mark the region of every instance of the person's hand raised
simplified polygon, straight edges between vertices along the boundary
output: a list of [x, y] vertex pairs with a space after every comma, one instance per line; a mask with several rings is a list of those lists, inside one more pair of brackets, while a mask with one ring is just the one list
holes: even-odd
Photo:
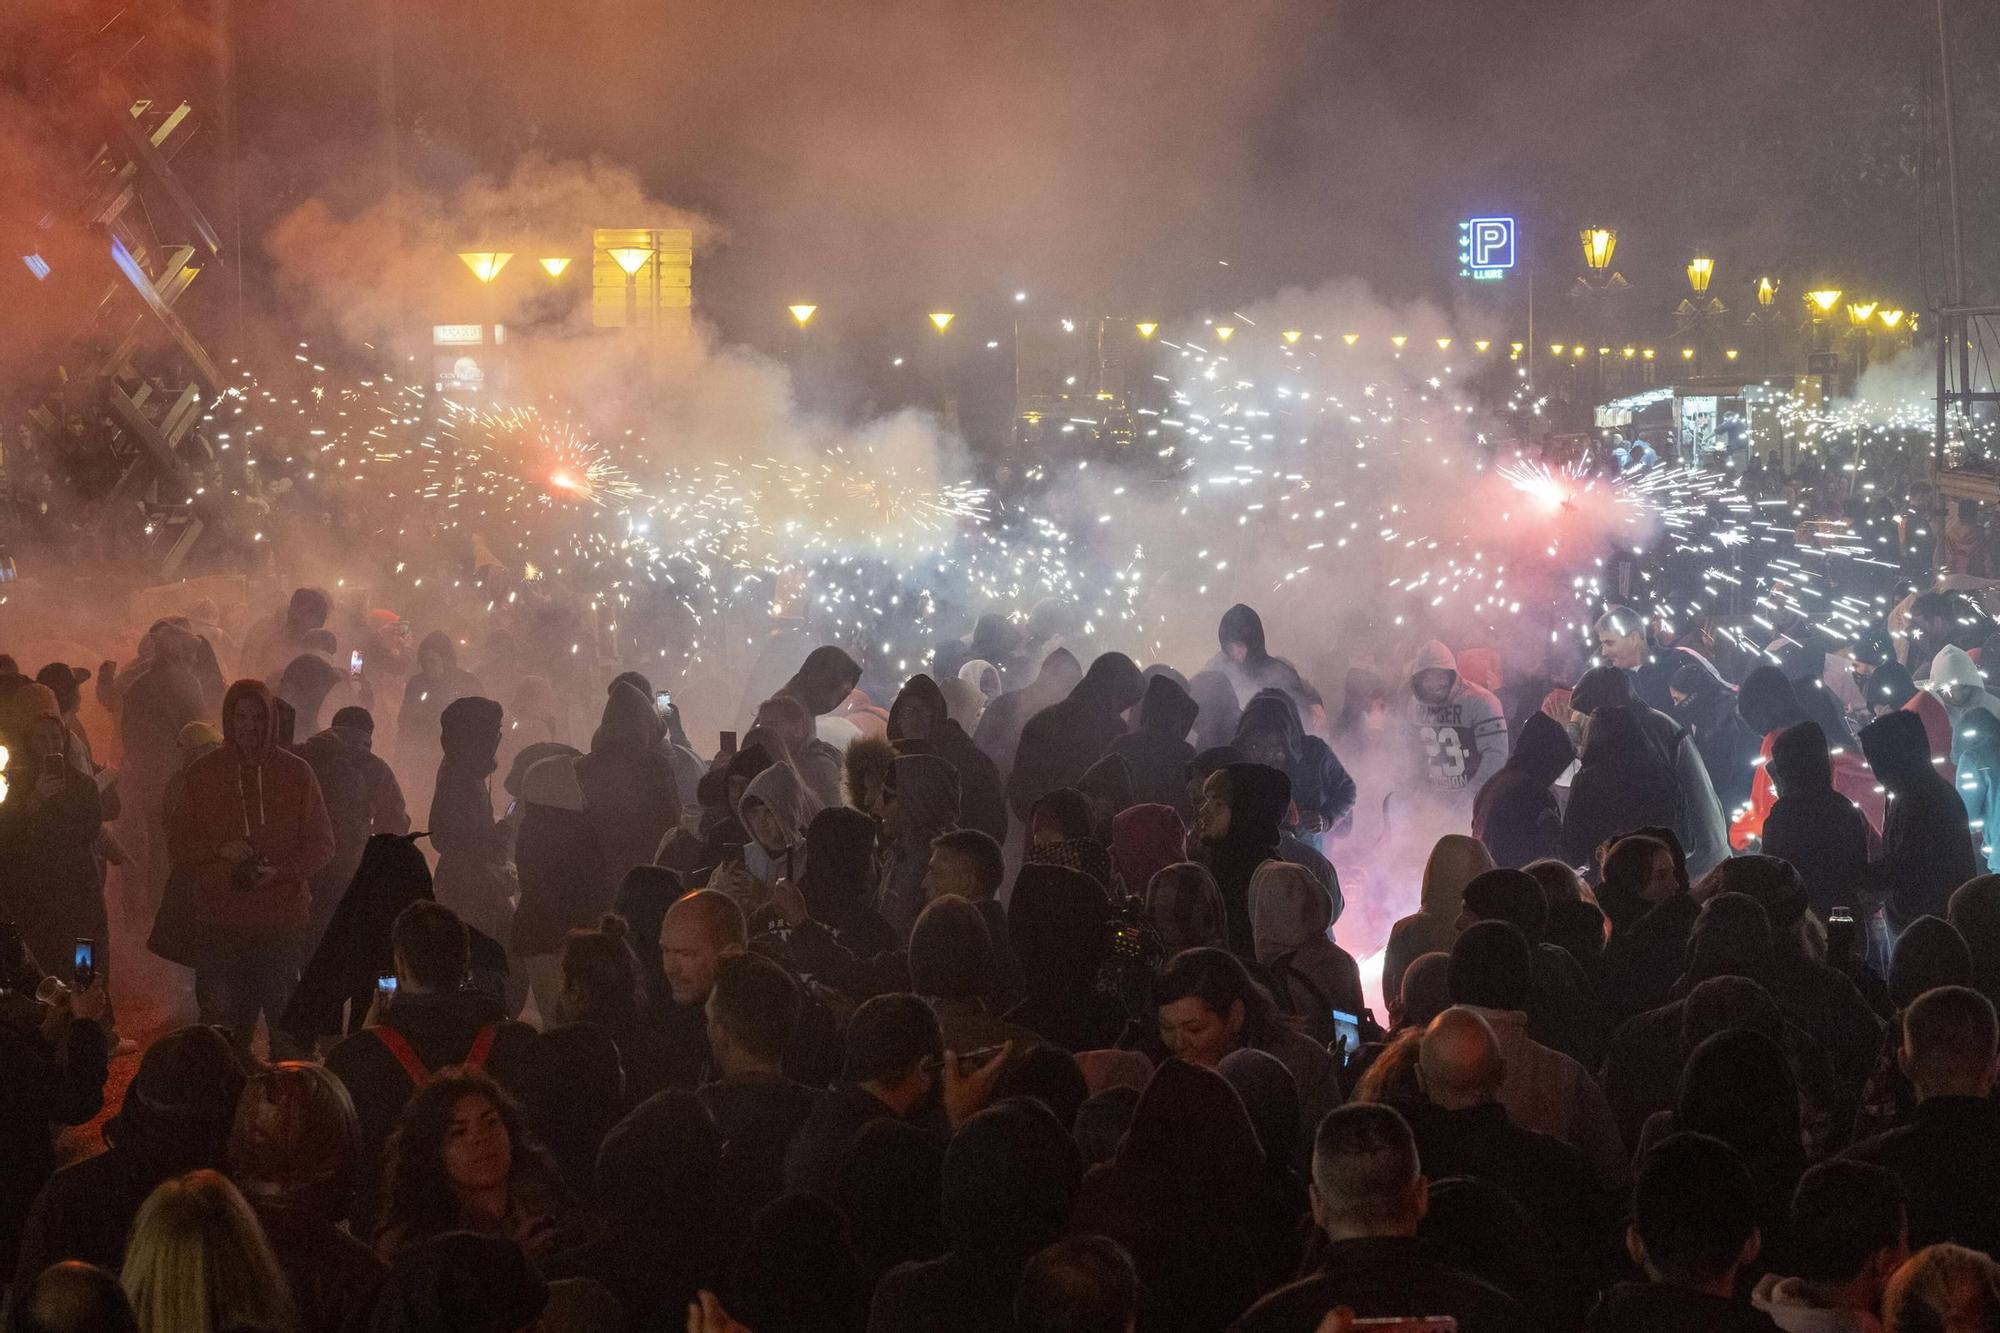
[[774, 909], [788, 926], [797, 926], [808, 918], [809, 911], [802, 892], [790, 879], [780, 878], [771, 885], [771, 902]]
[[686, 1327], [688, 1333], [753, 1333], [748, 1328], [735, 1320], [724, 1310], [715, 1294], [707, 1290], [701, 1290], [696, 1300], [689, 1304]]
[[1000, 1074], [1014, 1054], [1015, 1044], [1010, 1040], [1001, 1046], [991, 1059], [975, 1069], [966, 1070], [958, 1053], [947, 1052], [943, 1061], [944, 1088], [943, 1101], [951, 1125], [956, 1128], [984, 1108], [989, 1103]]
[[69, 997], [68, 1004], [71, 1016], [78, 1020], [101, 1021], [108, 1009], [108, 993], [102, 980], [96, 980], [82, 992], [73, 994]]

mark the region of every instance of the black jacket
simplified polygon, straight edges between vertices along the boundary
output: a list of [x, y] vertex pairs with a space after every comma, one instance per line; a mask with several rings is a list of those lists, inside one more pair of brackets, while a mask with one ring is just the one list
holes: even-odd
[[2000, 1252], [2000, 1197], [1993, 1185], [2000, 1177], [2000, 1107], [1987, 1099], [1951, 1096], [1920, 1101], [1910, 1123], [1853, 1146], [1844, 1156], [1887, 1168], [1901, 1180], [1907, 1195], [1910, 1245], [1913, 1250], [1939, 1242], [1955, 1242], [1991, 1255]]
[[1260, 1299], [1231, 1326], [1238, 1333], [1313, 1333], [1326, 1313], [1336, 1306], [1348, 1306], [1361, 1318], [1392, 1318], [1400, 1316], [1449, 1315], [1457, 1319], [1459, 1333], [1525, 1333], [1533, 1326], [1523, 1307], [1495, 1287], [1441, 1263], [1415, 1237], [1380, 1237], [1340, 1241], [1328, 1246], [1317, 1272]]
[[1563, 859], [1572, 865], [1596, 865], [1596, 848], [1609, 838], [1649, 825], [1682, 829], [1684, 807], [1666, 751], [1644, 728], [1643, 714], [1628, 706], [1604, 705], [1594, 711], [1562, 824], [1561, 845]]
[[992, 759], [980, 751], [960, 724], [947, 716], [947, 704], [939, 687], [929, 676], [920, 673], [909, 678], [895, 702], [900, 705], [906, 697], [916, 697], [924, 703], [931, 716], [928, 734], [922, 741], [908, 741], [901, 735], [899, 710], [892, 704], [888, 727], [889, 737], [900, 753], [930, 752], [945, 760], [957, 771], [960, 785], [960, 825], [980, 830], [1004, 845], [1008, 830], [1008, 808], [1002, 775]]
[[1586, 1325], [1590, 1333], [1779, 1333], [1779, 1327], [1768, 1315], [1743, 1302], [1724, 1299], [1687, 1288], [1658, 1284], [1621, 1283], [1605, 1293]]
[[721, 1178], [729, 1183], [720, 1204], [745, 1227], [757, 1211], [784, 1192], [784, 1164], [790, 1146], [820, 1098], [814, 1090], [781, 1075], [749, 1075], [707, 1082], [697, 1092], [722, 1138]]
[[1574, 747], [1562, 726], [1538, 711], [1524, 722], [1506, 763], [1475, 794], [1472, 817], [1472, 835], [1484, 843], [1498, 868], [1517, 868], [1559, 853], [1562, 815], [1550, 788], [1576, 758]]
[[1241, 750], [1244, 736], [1255, 730], [1276, 730], [1284, 736], [1288, 755], [1286, 771], [1292, 782], [1292, 802], [1302, 817], [1317, 814], [1329, 830], [1352, 813], [1357, 793], [1356, 783], [1325, 742], [1305, 733], [1295, 700], [1280, 688], [1272, 687], [1261, 690], [1244, 709], [1237, 726], [1237, 746]]
[[18, 1257], [22, 1226], [35, 1198], [57, 1168], [53, 1127], [83, 1124], [100, 1111], [108, 1068], [104, 1029], [92, 1021], [72, 1022], [62, 1048], [53, 1047], [37, 1032], [22, 1031], [9, 1022], [0, 1022], [0, 1274], [12, 1274]]
[[1861, 811], [1832, 785], [1831, 759], [1825, 736], [1818, 724], [1807, 721], [1782, 731], [1774, 743], [1768, 771], [1780, 795], [1766, 819], [1761, 851], [1791, 864], [1805, 882], [1810, 904], [1823, 921], [1834, 906], [1854, 907], [1870, 885], [1868, 859], [1870, 831]]
[[1165, 804], [1177, 810], [1186, 821], [1194, 814], [1188, 791], [1187, 768], [1196, 753], [1188, 737], [1200, 710], [1185, 688], [1165, 674], [1155, 674], [1148, 680], [1146, 692], [1139, 705], [1137, 730], [1114, 741], [1109, 752], [1123, 757], [1132, 776], [1135, 803]]
[[1076, 786], [1086, 772], [1128, 730], [1121, 715], [1139, 701], [1145, 688], [1138, 667], [1124, 654], [1107, 653], [1094, 660], [1084, 677], [1066, 698], [1034, 715], [1024, 726], [1008, 780], [1008, 799], [1013, 812], [1025, 822], [1036, 800], [1057, 788]]
[[811, 1192], [833, 1201], [840, 1198], [839, 1179], [855, 1138], [871, 1121], [897, 1117], [888, 1105], [859, 1085], [848, 1085], [834, 1091], [815, 1094], [815, 1103], [794, 1134], [784, 1160], [783, 1192]]
[[1966, 808], [1954, 787], [1932, 764], [1924, 724], [1915, 713], [1899, 710], [1876, 719], [1862, 730], [1859, 740], [1868, 763], [1893, 799], [1888, 802], [1883, 829], [1883, 854], [1871, 867], [1891, 926], [1899, 930], [1921, 915], [1944, 915], [1947, 901], [1955, 888], [1985, 872], [1970, 829]]

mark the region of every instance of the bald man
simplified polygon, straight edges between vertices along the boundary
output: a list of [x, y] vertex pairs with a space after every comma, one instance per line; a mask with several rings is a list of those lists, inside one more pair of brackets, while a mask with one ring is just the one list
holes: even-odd
[[676, 900], [664, 915], [658, 943], [668, 994], [649, 1013], [660, 1042], [668, 1086], [693, 1090], [707, 1080], [712, 1068], [707, 1036], [706, 1002], [714, 987], [718, 957], [727, 950], [745, 948], [748, 936], [746, 920], [738, 904], [724, 893], [700, 889]]
[[1592, 1292], [1597, 1243], [1609, 1225], [1609, 1202], [1585, 1159], [1577, 1149], [1514, 1123], [1497, 1099], [1507, 1066], [1496, 1034], [1478, 1009], [1458, 1005], [1439, 1014], [1426, 1029], [1419, 1049], [1418, 1076], [1426, 1101], [1409, 1116], [1426, 1174], [1436, 1179], [1459, 1175], [1486, 1182], [1511, 1195], [1540, 1230], [1553, 1262], [1537, 1266], [1552, 1278], [1545, 1311], [1553, 1323], [1569, 1326], [1585, 1311]]

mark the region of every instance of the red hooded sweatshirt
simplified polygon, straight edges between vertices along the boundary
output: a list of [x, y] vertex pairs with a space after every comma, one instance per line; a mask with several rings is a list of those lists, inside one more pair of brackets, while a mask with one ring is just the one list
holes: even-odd
[[[202, 922], [255, 935], [285, 935], [305, 931], [310, 921], [309, 877], [329, 861], [335, 849], [332, 828], [317, 781], [307, 762], [275, 744], [276, 706], [270, 690], [259, 680], [241, 680], [227, 690], [222, 715], [224, 745], [185, 769], [184, 800], [171, 811], [168, 834], [173, 864], [190, 870], [195, 878], [197, 911]], [[267, 720], [263, 745], [247, 756], [239, 746], [235, 720], [236, 704], [247, 696], [263, 702]], [[246, 841], [269, 870], [251, 882], [221, 853], [224, 845]]]

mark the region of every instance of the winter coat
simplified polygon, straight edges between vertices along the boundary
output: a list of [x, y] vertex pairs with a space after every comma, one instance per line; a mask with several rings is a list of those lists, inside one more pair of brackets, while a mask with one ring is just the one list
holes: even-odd
[[611, 879], [575, 773], [580, 755], [552, 755], [532, 765], [520, 783], [520, 826], [515, 842], [515, 866], [520, 895], [511, 930], [510, 951], [521, 958], [557, 954], [569, 929], [591, 927], [614, 901], [620, 882]]
[[803, 705], [811, 716], [818, 717], [831, 713], [841, 705], [860, 680], [863, 670], [846, 652], [836, 646], [824, 645], [812, 650], [794, 675], [776, 692], [793, 698]]
[[40, 722], [62, 725], [60, 712], [53, 693], [40, 684], [27, 684], [4, 701], [5, 725], [0, 730], [9, 749], [6, 797], [0, 804], [0, 909], [0, 919], [14, 921], [30, 953], [44, 970], [66, 976], [73, 942], [79, 937], [105, 941], [108, 931], [105, 906], [95, 855], [95, 845], [102, 825], [99, 795], [94, 779], [76, 771], [58, 751], [62, 788], [46, 799], [37, 794], [42, 762], [28, 747], [29, 732]]
[[1883, 855], [1871, 864], [1891, 928], [1899, 930], [1921, 915], [1942, 915], [1954, 889], [1981, 873], [1983, 863], [1969, 829], [1966, 808], [1949, 782], [1931, 763], [1922, 722], [1914, 715], [1899, 711], [1879, 718], [1865, 727], [1859, 740], [1872, 768], [1892, 796], [1883, 830]]
[[[1302, 705], [1307, 693], [1303, 680], [1290, 662], [1268, 653], [1264, 627], [1257, 612], [1246, 604], [1236, 604], [1225, 612], [1218, 624], [1218, 653], [1205, 665], [1204, 670], [1219, 672], [1229, 680], [1239, 706], [1246, 706], [1253, 697], [1264, 689], [1277, 688]], [[1248, 652], [1240, 663], [1231, 654], [1231, 645], [1243, 645]]]
[[1449, 953], [1457, 940], [1465, 886], [1481, 873], [1495, 868], [1494, 860], [1483, 844], [1466, 835], [1447, 834], [1437, 840], [1423, 870], [1419, 911], [1395, 922], [1385, 949], [1381, 988], [1386, 1001], [1393, 1004], [1400, 991], [1402, 976], [1414, 959], [1431, 952]]
[[750, 825], [741, 808], [754, 799], [769, 811], [778, 824], [784, 844], [774, 853], [753, 837], [744, 844], [744, 865], [762, 888], [754, 902], [739, 902], [747, 915], [769, 904], [767, 888], [781, 878], [800, 884], [807, 870], [806, 830], [819, 807], [791, 766], [781, 760], [762, 771], [747, 784], [737, 813], [746, 830]]
[[1230, 821], [1224, 840], [1211, 846], [1209, 862], [1226, 909], [1229, 948], [1241, 958], [1254, 958], [1254, 940], [1249, 911], [1249, 885], [1258, 868], [1278, 854], [1280, 825], [1290, 804], [1290, 779], [1282, 772], [1260, 764], [1236, 763], [1218, 770], [1228, 778]]
[[1007, 914], [1010, 941], [1021, 968], [1026, 997], [1005, 1015], [1007, 1021], [1035, 1032], [1042, 1040], [1073, 1052], [1115, 1047], [1123, 1033], [1126, 1014], [1115, 998], [1097, 989], [1097, 978], [1110, 952], [1113, 930], [1110, 909], [1099, 887], [1083, 873], [1058, 866], [1025, 865], [1015, 882]]
[[280, 1028], [308, 1049], [321, 1037], [341, 1034], [344, 1008], [347, 1028], [358, 1028], [367, 1012], [378, 977], [394, 969], [391, 929], [395, 917], [412, 902], [433, 899], [429, 866], [413, 835], [383, 835], [371, 837], [360, 865], [301, 974], [280, 1023]]
[[664, 729], [653, 702], [630, 682], [618, 682], [609, 693], [588, 754], [574, 762], [575, 779], [584, 797], [585, 812], [597, 838], [607, 881], [603, 897], [606, 902], [627, 871], [637, 865], [651, 864], [662, 838], [680, 823], [682, 799], [663, 740]]
[[309, 737], [322, 729], [322, 708], [329, 694], [348, 679], [346, 675], [318, 653], [306, 652], [295, 657], [286, 665], [276, 685], [275, 695], [294, 708], [296, 734]]
[[1570, 865], [1595, 867], [1597, 848], [1608, 839], [1645, 826], [1681, 827], [1683, 810], [1679, 788], [1659, 749], [1646, 735], [1631, 707], [1603, 706], [1592, 714], [1582, 754], [1582, 766], [1571, 780], [1571, 794], [1564, 815], [1561, 838], [1562, 856]]
[[1696, 669], [1678, 671], [1674, 679], [1697, 686], [1684, 703], [1664, 710], [1691, 733], [1719, 802], [1726, 815], [1748, 801], [1761, 739], [1743, 720], [1737, 708], [1736, 691], [1702, 661]]
[[1960, 722], [1960, 757], [1956, 766], [1958, 794], [1966, 807], [1973, 834], [1980, 845], [1984, 869], [1989, 873], [2000, 869], [2000, 719], [1982, 709], [1968, 709]]
[[470, 926], [500, 941], [510, 937], [516, 881], [511, 862], [511, 827], [493, 816], [490, 782], [501, 736], [502, 706], [491, 700], [469, 695], [452, 702], [443, 711], [440, 723], [443, 752], [430, 809], [429, 832], [438, 856], [433, 885], [437, 900], [455, 911]]
[[1781, 795], [1764, 823], [1763, 854], [1789, 862], [1804, 880], [1811, 905], [1823, 921], [1834, 906], [1857, 906], [1869, 884], [1868, 860], [1870, 832], [1866, 819], [1852, 801], [1834, 788], [1832, 760], [1823, 733], [1815, 722], [1802, 722], [1778, 734], [1767, 767]]
[[1587, 1333], [1779, 1333], [1779, 1327], [1767, 1314], [1743, 1302], [1715, 1296], [1694, 1289], [1662, 1283], [1647, 1284], [1622, 1282], [1605, 1292], [1586, 1324]]
[[1244, 737], [1259, 731], [1274, 732], [1283, 736], [1287, 755], [1286, 771], [1293, 784], [1293, 805], [1302, 817], [1316, 815], [1327, 830], [1335, 827], [1354, 809], [1357, 785], [1325, 742], [1304, 732], [1295, 702], [1280, 690], [1263, 690], [1249, 702], [1238, 722], [1236, 745], [1242, 750]]
[[[1451, 649], [1434, 639], [1421, 647], [1408, 673], [1403, 717], [1409, 740], [1408, 753], [1418, 769], [1425, 787], [1435, 796], [1464, 800], [1504, 765], [1509, 750], [1505, 713], [1495, 695], [1459, 676]], [[1434, 668], [1452, 673], [1450, 692], [1441, 704], [1428, 704], [1415, 697], [1414, 686], [1416, 674]]]
[[1112, 824], [1111, 854], [1115, 869], [1127, 895], [1143, 897], [1156, 874], [1162, 869], [1186, 859], [1186, 828], [1180, 816], [1168, 806], [1157, 804], [1136, 804], [1115, 815]]
[[[303, 759], [276, 746], [276, 700], [260, 681], [238, 681], [227, 690], [223, 712], [224, 746], [189, 765], [184, 774], [184, 799], [170, 814], [168, 840], [174, 865], [193, 874], [198, 915], [208, 929], [238, 936], [298, 938], [308, 930], [311, 918], [310, 879], [334, 854], [333, 832], [313, 770]], [[263, 704], [268, 719], [262, 746], [247, 754], [238, 746], [234, 713], [239, 700], [253, 696]], [[255, 853], [246, 870], [222, 857], [222, 847], [238, 841], [248, 843]], [[253, 868], [260, 861], [265, 868], [260, 875]]]
[[1127, 730], [1122, 714], [1140, 700], [1145, 688], [1140, 671], [1130, 658], [1120, 653], [1107, 653], [1097, 658], [1083, 678], [1065, 699], [1036, 713], [1025, 725], [1008, 783], [1009, 804], [1016, 816], [1026, 822], [1034, 802], [1057, 788], [1077, 786], [1087, 772]]
[[36, 1197], [58, 1166], [53, 1127], [79, 1125], [93, 1119], [101, 1109], [108, 1070], [105, 1028], [90, 1020], [70, 1023], [59, 1048], [36, 1030], [24, 1030], [11, 1022], [0, 1022], [0, 1161], [7, 1168], [0, 1175], [0, 1274], [12, 1276], [17, 1262], [22, 1226]]
[[[1779, 733], [1809, 719], [1791, 696], [1791, 686], [1775, 668], [1758, 667], [1746, 678], [1739, 695], [1746, 722], [1764, 728], [1764, 738], [1748, 807], [1736, 816], [1730, 829], [1731, 844], [1738, 849], [1748, 849], [1763, 835], [1765, 824], [1776, 801], [1776, 793], [1768, 768]], [[1841, 753], [1831, 756], [1833, 788], [1860, 809], [1871, 830], [1879, 834], [1884, 816], [1884, 798], [1869, 764], [1851, 748], [1843, 747]]]
[[1186, 690], [1165, 674], [1151, 676], [1139, 706], [1137, 730], [1114, 741], [1110, 751], [1124, 759], [1132, 776], [1135, 802], [1171, 806], [1184, 820], [1192, 818], [1193, 806], [1188, 794], [1187, 769], [1196, 752], [1187, 738], [1200, 710]]
[[1576, 752], [1563, 726], [1538, 711], [1525, 721], [1507, 763], [1481, 787], [1475, 797], [1472, 814], [1472, 835], [1484, 843], [1499, 868], [1517, 868], [1558, 853], [1562, 816], [1551, 787], [1575, 760]]
[[1045, 658], [1034, 680], [1021, 688], [1004, 693], [989, 702], [974, 733], [974, 741], [978, 748], [991, 759], [1002, 774], [1011, 774], [1025, 726], [1040, 711], [1062, 700], [1082, 679], [1082, 667], [1067, 649], [1056, 649]]
[[1898, 662], [1890, 661], [1878, 667], [1868, 681], [1864, 697], [1871, 713], [1878, 707], [1898, 708], [1917, 713], [1924, 722], [1933, 759], [1948, 760], [1954, 752], [1952, 719], [1936, 695], [1915, 685], [1907, 668]]
[[1588, 715], [1605, 706], [1627, 707], [1670, 771], [1678, 792], [1679, 818], [1671, 824], [1684, 849], [1690, 875], [1701, 875], [1727, 856], [1729, 848], [1727, 823], [1710, 777], [1690, 733], [1662, 711], [1646, 706], [1634, 692], [1632, 674], [1604, 666], [1587, 672], [1572, 693], [1572, 707]]
[[987, 833], [998, 842], [1005, 843], [1008, 827], [1006, 792], [999, 768], [975, 744], [959, 723], [948, 716], [948, 705], [940, 688], [928, 675], [919, 674], [911, 677], [898, 697], [897, 703], [908, 697], [921, 698], [928, 707], [932, 718], [928, 735], [920, 742], [906, 742], [900, 733], [896, 706], [890, 709], [889, 737], [901, 754], [926, 750], [945, 760], [957, 771], [960, 785], [960, 825]]

